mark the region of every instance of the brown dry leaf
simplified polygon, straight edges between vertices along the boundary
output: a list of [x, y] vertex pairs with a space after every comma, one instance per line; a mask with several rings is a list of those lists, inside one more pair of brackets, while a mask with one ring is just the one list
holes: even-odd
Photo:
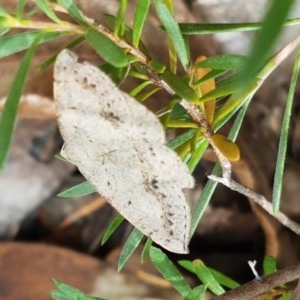
[[[89, 256], [70, 250], [51, 245], [28, 243], [2, 243], [0, 246], [0, 299], [10, 300], [23, 299], [29, 299], [50, 300], [49, 292], [56, 289], [51, 279], [54, 278], [60, 280], [88, 294], [109, 299], [129, 300], [148, 299], [171, 299], [178, 300], [182, 298], [179, 295], [172, 287], [148, 283], [137, 277], [135, 272], [129, 269], [125, 269], [120, 273], [116, 272], [116, 268], [115, 263], [105, 262]], [[139, 262], [139, 267], [142, 268]]]

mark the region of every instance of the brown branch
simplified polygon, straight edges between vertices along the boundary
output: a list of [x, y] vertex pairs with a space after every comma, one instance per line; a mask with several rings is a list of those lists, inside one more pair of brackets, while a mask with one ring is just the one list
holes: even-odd
[[285, 268], [270, 275], [262, 276], [260, 281], [256, 280], [252, 280], [252, 281], [245, 284], [222, 295], [213, 298], [213, 300], [249, 300], [260, 295], [269, 291], [273, 288], [280, 286], [298, 279], [300, 278], [300, 262], [298, 264], [291, 266]]
[[213, 175], [209, 175], [208, 178], [217, 182], [221, 183], [229, 188], [234, 191], [236, 191], [245, 196], [251, 199], [256, 203], [259, 205], [267, 212], [272, 216], [277, 219], [280, 223], [298, 235], [300, 235], [300, 225], [289, 218], [284, 214], [282, 212], [274, 213], [273, 210], [272, 203], [268, 201], [265, 197], [257, 193], [233, 180], [229, 178], [219, 177]]

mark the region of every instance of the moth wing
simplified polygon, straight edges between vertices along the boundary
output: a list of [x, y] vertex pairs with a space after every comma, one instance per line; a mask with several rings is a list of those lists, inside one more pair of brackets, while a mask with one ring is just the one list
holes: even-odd
[[[67, 110], [69, 116], [62, 116], [72, 118], [72, 111], [77, 116], [79, 107], [84, 118], [93, 117], [91, 122], [95, 122], [94, 118], [104, 118], [113, 124], [117, 130], [121, 131], [125, 138], [134, 136], [138, 140], [146, 139], [150, 142], [154, 143], [165, 143], [165, 135], [162, 126], [156, 116], [143, 105], [139, 103], [124, 92], [120, 91], [108, 76], [93, 65], [86, 63], [79, 63], [76, 55], [67, 50], [63, 50], [58, 56], [54, 68], [54, 97], [56, 101], [56, 106], [59, 113], [63, 111], [65, 115]], [[82, 122], [81, 118], [75, 125]]]
[[189, 204], [183, 195], [182, 188], [193, 186], [193, 179], [186, 167], [175, 153], [164, 145], [165, 139], [162, 127], [155, 115], [129, 96], [118, 89], [108, 76], [95, 67], [87, 63], [78, 63], [76, 55], [64, 49], [59, 55], [56, 62], [54, 72], [54, 93], [58, 114], [58, 121], [61, 133], [65, 141], [63, 153], [95, 187], [98, 192], [102, 195], [130, 222], [160, 245], [173, 252], [186, 253], [189, 238], [190, 222], [190, 211]]

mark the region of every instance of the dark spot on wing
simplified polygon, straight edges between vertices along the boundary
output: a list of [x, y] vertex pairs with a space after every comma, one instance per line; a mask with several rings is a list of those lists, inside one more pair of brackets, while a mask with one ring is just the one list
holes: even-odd
[[77, 107], [75, 106], [69, 106], [68, 108], [71, 110], [77, 110]]
[[107, 115], [107, 117], [113, 119], [117, 121], [121, 121], [120, 120], [119, 116], [115, 115], [113, 112], [109, 112]]
[[127, 204], [130, 205], [133, 203], [130, 201], [128, 201]]
[[85, 89], [88, 85], [88, 81], [87, 77], [84, 77], [83, 80], [83, 86]]
[[96, 84], [94, 83], [89, 83], [89, 81], [87, 77], [84, 77], [82, 81], [82, 85], [84, 89], [88, 89], [92, 90], [90, 89], [95, 90], [96, 88]]
[[174, 223], [170, 220], [168, 220], [169, 225], [172, 226], [173, 224]]
[[152, 188], [157, 189], [158, 189], [158, 184], [157, 186], [158, 182], [157, 179], [153, 179], [152, 178], [151, 183]]

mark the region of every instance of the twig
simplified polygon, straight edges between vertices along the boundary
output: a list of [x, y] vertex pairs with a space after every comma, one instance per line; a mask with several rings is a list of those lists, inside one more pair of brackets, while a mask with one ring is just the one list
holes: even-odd
[[272, 204], [263, 196], [240, 184], [232, 179], [230, 179], [222, 177], [218, 177], [213, 175], [209, 175], [208, 178], [217, 182], [221, 183], [229, 188], [234, 191], [236, 191], [245, 196], [252, 199], [253, 201], [259, 205], [266, 211], [275, 218], [282, 224], [289, 229], [299, 235], [300, 235], [300, 225], [289, 218], [284, 214], [281, 212], [276, 213], [278, 214], [274, 214], [272, 206]]
[[300, 262], [298, 264], [291, 266], [285, 268], [274, 273], [270, 275], [264, 276], [261, 277], [261, 281], [253, 280], [245, 284], [222, 295], [213, 298], [213, 300], [248, 300], [258, 296], [269, 291], [273, 288], [280, 286], [300, 278]]

